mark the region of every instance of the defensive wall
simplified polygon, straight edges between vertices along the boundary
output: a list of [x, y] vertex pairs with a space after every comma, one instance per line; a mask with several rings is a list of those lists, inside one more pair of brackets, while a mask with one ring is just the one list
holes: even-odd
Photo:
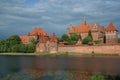
[[85, 53], [93, 53], [91, 52], [98, 53], [103, 53], [108, 54], [106, 53], [111, 54], [120, 54], [120, 44], [115, 44], [113, 45], [97, 45], [93, 46], [87, 45], [75, 46], [71, 46], [67, 45], [61, 46], [58, 47], [58, 52], [72, 52]]

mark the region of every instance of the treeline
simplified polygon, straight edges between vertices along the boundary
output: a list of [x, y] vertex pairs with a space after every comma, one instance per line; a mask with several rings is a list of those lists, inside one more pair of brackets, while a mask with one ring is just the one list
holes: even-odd
[[24, 44], [22, 43], [20, 38], [18, 37], [20, 36], [14, 35], [13, 35], [9, 37], [5, 40], [0, 40], [0, 53], [14, 52], [15, 53], [31, 53], [35, 52], [36, 44], [35, 46], [34, 41], [32, 44], [32, 42], [29, 44]]

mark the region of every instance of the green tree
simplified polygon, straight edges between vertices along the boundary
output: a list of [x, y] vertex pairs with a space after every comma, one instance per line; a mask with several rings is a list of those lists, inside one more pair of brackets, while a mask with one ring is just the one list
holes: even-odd
[[26, 44], [26, 53], [34, 53], [36, 48], [34, 44]]
[[12, 47], [12, 51], [10, 52], [19, 52], [19, 44], [14, 45]]
[[68, 35], [67, 34], [63, 34], [61, 38], [62, 41], [64, 41], [68, 42], [70, 39]]
[[20, 40], [19, 36], [15, 35], [14, 35], [10, 36], [10, 37], [6, 39], [6, 42], [11, 46], [18, 44], [22, 43], [21, 42], [21, 38]]
[[87, 43], [92, 42], [92, 38], [89, 36], [88, 36], [84, 38], [82, 42], [82, 44], [89, 44]]
[[93, 41], [93, 39], [92, 34], [90, 30], [88, 33], [88, 37], [89, 35]]
[[78, 41], [80, 37], [78, 34], [74, 33], [70, 34], [70, 39], [73, 41]]
[[31, 43], [36, 45], [37, 44], [37, 40], [33, 38], [30, 40]]
[[120, 43], [120, 38], [118, 38], [118, 43]]
[[105, 80], [105, 76], [101, 74], [96, 74], [92, 76], [88, 79], [91, 80]]

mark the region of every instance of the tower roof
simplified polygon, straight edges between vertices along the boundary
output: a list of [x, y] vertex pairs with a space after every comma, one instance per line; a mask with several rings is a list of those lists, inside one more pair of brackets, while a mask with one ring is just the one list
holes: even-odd
[[44, 36], [48, 36], [48, 35], [43, 29], [39, 28], [35, 28], [32, 30], [33, 31], [28, 34], [31, 36], [41, 35], [42, 34]]
[[111, 22], [106, 29], [106, 31], [117, 31], [117, 30], [113, 23]]
[[57, 39], [55, 33], [53, 33], [50, 37], [50, 41], [53, 42], [57, 42]]
[[19, 36], [23, 44], [24, 43], [28, 43], [29, 41], [28, 36]]

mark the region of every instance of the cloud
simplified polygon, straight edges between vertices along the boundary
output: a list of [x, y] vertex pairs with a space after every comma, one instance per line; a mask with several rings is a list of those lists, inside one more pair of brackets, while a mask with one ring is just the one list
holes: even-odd
[[113, 1], [115, 0], [91, 0], [93, 1], [87, 0], [0, 0], [0, 29], [2, 32], [0, 31], [0, 34], [4, 33], [7, 37], [8, 34], [14, 34], [23, 35], [29, 32], [35, 27], [37, 26], [42, 28], [49, 33], [55, 32], [59, 36], [66, 32], [66, 28], [70, 26], [68, 25], [80, 25], [84, 17], [85, 16], [88, 23], [96, 23], [104, 25], [105, 27], [112, 21], [118, 27], [120, 26], [120, 22], [119, 24], [120, 18], [120, 5], [119, 7], [120, 3], [119, 0]]

